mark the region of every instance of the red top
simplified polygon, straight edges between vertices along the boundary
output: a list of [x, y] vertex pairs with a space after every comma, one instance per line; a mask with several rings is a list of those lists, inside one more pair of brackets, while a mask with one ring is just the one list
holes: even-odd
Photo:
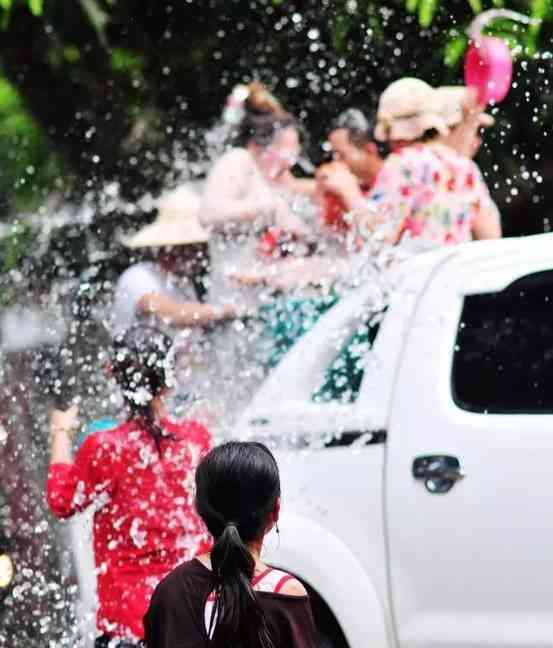
[[[346, 234], [351, 228], [350, 223], [345, 218], [345, 214], [347, 213], [347, 209], [340, 197], [330, 192], [325, 192], [322, 197], [321, 212], [321, 219], [323, 226], [332, 230], [335, 234], [342, 235]], [[362, 195], [366, 197], [370, 192], [370, 186], [366, 185], [361, 185], [361, 189]]]
[[157, 452], [153, 438], [135, 422], [126, 423], [112, 430], [91, 434], [79, 449], [73, 464], [55, 463], [50, 466], [47, 487], [48, 504], [58, 518], [66, 518], [94, 503], [94, 549], [97, 571], [99, 608], [97, 618], [98, 629], [109, 636], [136, 639], [144, 637], [143, 620], [152, 591], [160, 580], [177, 565], [210, 548], [209, 536], [195, 510], [193, 486], [194, 471], [201, 458], [211, 446], [211, 437], [207, 429], [193, 421], [179, 423], [163, 420], [162, 427], [173, 436], [161, 440], [161, 457]]
[[341, 199], [337, 196], [327, 191], [323, 196], [323, 202], [321, 215], [324, 226], [328, 227], [336, 233], [341, 234], [346, 233], [350, 228], [350, 226], [344, 218], [345, 213], [347, 211]]

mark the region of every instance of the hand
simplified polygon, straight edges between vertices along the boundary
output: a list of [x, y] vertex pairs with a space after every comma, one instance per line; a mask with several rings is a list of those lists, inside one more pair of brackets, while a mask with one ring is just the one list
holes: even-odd
[[275, 197], [270, 192], [266, 191], [256, 196], [249, 201], [251, 204], [248, 210], [255, 220], [260, 219], [270, 222], [274, 219], [276, 211]]
[[236, 318], [238, 315], [237, 307], [232, 304], [224, 304], [224, 305], [215, 309], [215, 321], [222, 321]]
[[229, 273], [228, 277], [234, 282], [242, 286], [257, 286], [265, 284], [265, 275], [257, 274], [252, 274], [242, 273], [236, 272], [238, 273]]
[[252, 306], [248, 306], [244, 304], [236, 305], [236, 317], [242, 319], [255, 317], [259, 314], [256, 308]]
[[309, 229], [297, 214], [294, 213], [284, 199], [277, 200], [274, 222], [276, 226], [289, 234], [299, 237], [306, 237], [309, 233]]
[[56, 409], [52, 409], [50, 416], [50, 425], [52, 436], [60, 434], [65, 434], [71, 440], [79, 426], [78, 413], [78, 407], [75, 405], [65, 411]]
[[362, 197], [358, 180], [345, 164], [341, 162], [333, 162], [322, 165], [317, 171], [316, 174], [317, 185], [323, 190], [337, 195], [345, 200], [348, 204]]
[[279, 175], [274, 178], [273, 183], [277, 185], [283, 186], [285, 188], [292, 189], [295, 178], [289, 169], [283, 169]]
[[493, 118], [484, 113], [485, 107], [478, 103], [477, 93], [472, 89], [468, 89], [467, 96], [463, 104], [463, 118], [453, 131], [450, 137], [450, 145], [459, 153], [469, 158], [475, 157], [482, 144], [482, 140], [479, 135], [479, 131], [482, 126], [490, 126], [493, 122]]
[[272, 276], [268, 277], [266, 281], [267, 285], [276, 290], [287, 291], [312, 285], [318, 285], [326, 280], [332, 273], [328, 260], [323, 257], [315, 257], [317, 256], [304, 259], [295, 259], [283, 265], [282, 269], [277, 273]]
[[467, 88], [466, 95], [462, 106], [463, 116], [464, 120], [471, 120], [475, 122], [479, 121], [481, 113], [485, 111], [485, 106], [479, 103], [478, 98], [478, 92], [473, 88]]

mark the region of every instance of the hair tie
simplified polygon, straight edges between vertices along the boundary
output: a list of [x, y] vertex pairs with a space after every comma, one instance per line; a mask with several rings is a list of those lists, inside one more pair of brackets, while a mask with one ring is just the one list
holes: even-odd
[[231, 520], [226, 522], [225, 527], [226, 528], [233, 526], [238, 529], [238, 527], [237, 523]]
[[239, 84], [233, 88], [232, 93], [228, 96], [223, 113], [223, 122], [235, 126], [239, 125], [242, 121], [246, 113], [245, 103], [250, 95], [250, 90], [246, 85]]

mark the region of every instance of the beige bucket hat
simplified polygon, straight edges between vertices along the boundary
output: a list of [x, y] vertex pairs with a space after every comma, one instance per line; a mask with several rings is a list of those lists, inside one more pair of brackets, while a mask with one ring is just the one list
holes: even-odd
[[377, 140], [386, 142], [391, 141], [414, 141], [430, 130], [435, 130], [442, 135], [447, 135], [449, 130], [440, 110], [441, 106], [441, 100], [434, 88], [422, 80], [405, 76], [389, 85], [380, 97], [377, 115], [377, 122], [374, 135]]
[[[441, 86], [436, 89], [436, 93], [439, 99], [441, 107], [440, 113], [449, 128], [455, 127], [464, 119], [466, 109], [474, 102], [471, 96], [471, 90], [465, 86]], [[489, 114], [482, 111], [477, 115], [481, 127], [490, 127], [494, 125], [495, 121], [493, 117]]]
[[208, 242], [209, 233], [200, 224], [198, 215], [201, 197], [192, 189], [188, 187], [181, 187], [164, 194], [157, 200], [158, 215], [155, 221], [141, 229], [132, 236], [123, 240], [124, 245], [130, 248], [155, 247], [174, 246]]

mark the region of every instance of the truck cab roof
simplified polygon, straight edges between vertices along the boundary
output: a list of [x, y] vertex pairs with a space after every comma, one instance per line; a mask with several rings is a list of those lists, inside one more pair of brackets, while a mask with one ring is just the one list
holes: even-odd
[[[240, 436], [250, 436], [283, 441], [287, 430], [294, 428], [293, 445], [302, 445], [307, 437], [317, 434], [322, 416], [327, 421], [335, 419], [335, 428], [374, 431], [386, 428], [395, 373], [410, 327], [417, 325], [415, 317], [417, 304], [435, 281], [442, 285], [442, 290], [453, 291], [460, 296], [502, 290], [522, 274], [530, 274], [552, 268], [553, 233], [528, 237], [474, 242], [454, 247], [446, 247], [412, 256], [384, 270], [374, 284], [361, 286], [345, 296], [300, 339], [265, 380], [238, 422], [236, 433]], [[352, 331], [371, 322], [378, 328], [368, 353], [361, 346], [358, 353], [363, 356], [362, 384], [356, 397], [317, 402], [318, 386], [351, 338]], [[437, 297], [435, 310], [438, 316], [441, 305]], [[382, 307], [383, 299], [386, 303], [385, 313]]]

